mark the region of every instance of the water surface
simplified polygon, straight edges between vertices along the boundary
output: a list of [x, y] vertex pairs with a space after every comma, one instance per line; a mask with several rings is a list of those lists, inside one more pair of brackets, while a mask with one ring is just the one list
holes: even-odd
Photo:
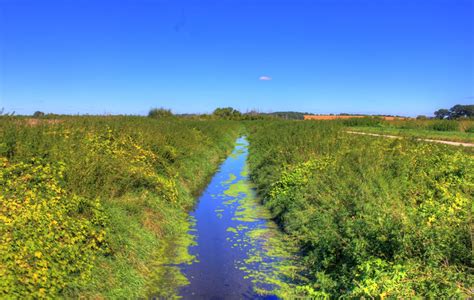
[[269, 213], [259, 203], [248, 177], [247, 166], [248, 144], [245, 138], [239, 138], [234, 151], [222, 164], [201, 196], [195, 209], [190, 215], [193, 224], [191, 232], [195, 239], [195, 245], [190, 247], [189, 252], [197, 258], [193, 263], [182, 266], [182, 271], [190, 284], [180, 289], [180, 295], [186, 299], [252, 299], [259, 298], [272, 299], [277, 298], [278, 289], [286, 287], [286, 279], [297, 270], [292, 268], [291, 260], [293, 256], [289, 244], [283, 241], [283, 234], [279, 232], [275, 224], [269, 220]]

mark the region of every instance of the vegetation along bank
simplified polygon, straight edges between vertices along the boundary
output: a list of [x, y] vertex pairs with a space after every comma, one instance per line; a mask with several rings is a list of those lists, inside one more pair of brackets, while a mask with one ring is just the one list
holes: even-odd
[[77, 297], [138, 298], [152, 294], [167, 296], [174, 295], [168, 281], [186, 280], [176, 274], [172, 276], [159, 266], [179, 262], [186, 259], [186, 233], [188, 229], [187, 212], [194, 204], [194, 197], [205, 184], [221, 160], [232, 148], [240, 129], [239, 125], [231, 121], [158, 120], [136, 117], [64, 117], [54, 122], [42, 121], [33, 124], [21, 118], [3, 116], [0, 120], [0, 240], [0, 297], [22, 298], [26, 297]]
[[389, 139], [347, 134], [341, 126], [333, 122], [274, 121], [270, 122], [255, 122], [248, 125], [250, 146], [249, 159], [251, 177], [270, 212], [284, 231], [298, 241], [303, 257], [306, 272], [311, 281], [303, 286], [307, 296], [320, 297], [392, 297], [411, 298], [415, 296], [442, 298], [471, 297], [474, 284], [473, 267], [472, 204], [474, 188], [474, 158], [458, 147], [432, 144], [406, 139]]

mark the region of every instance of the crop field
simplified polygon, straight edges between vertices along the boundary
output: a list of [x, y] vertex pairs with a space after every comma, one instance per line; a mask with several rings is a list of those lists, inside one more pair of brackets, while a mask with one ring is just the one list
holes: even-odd
[[[278, 249], [259, 248], [262, 240], [243, 241], [254, 236], [270, 236], [297, 249], [287, 264], [271, 269], [270, 264], [262, 266], [272, 270], [271, 281], [287, 289], [284, 293], [271, 291], [264, 281], [257, 291], [285, 298], [387, 297], [470, 298], [474, 284], [474, 242], [473, 238], [474, 160], [471, 153], [462, 148], [407, 139], [389, 139], [347, 134], [347, 128], [373, 128], [390, 126], [444, 126], [434, 122], [396, 120], [393, 125], [363, 118], [331, 121], [239, 120], [188, 119], [176, 117], [152, 118], [125, 116], [84, 116], [30, 119], [3, 115], [0, 119], [0, 298], [166, 298], [180, 297], [180, 287], [190, 284], [189, 295], [199, 286], [179, 270], [184, 268], [197, 276], [220, 278], [224, 263], [213, 261], [220, 253], [206, 253], [200, 256], [209, 269], [202, 270], [199, 263], [188, 251], [214, 251], [210, 245], [196, 245], [196, 238], [214, 243], [230, 257], [242, 249], [240, 268], [233, 272], [231, 283], [240, 284], [240, 269], [256, 277], [257, 273], [244, 264], [270, 261], [271, 252], [277, 257], [290, 257]], [[255, 258], [246, 258], [244, 253], [264, 253]], [[200, 194], [204, 205], [195, 210]], [[244, 135], [249, 145], [235, 140]], [[227, 156], [225, 167], [216, 173], [221, 163]], [[230, 284], [221, 289], [226, 292], [235, 288]], [[217, 183], [201, 194], [209, 182]], [[214, 236], [218, 227], [224, 236]], [[195, 230], [209, 230], [209, 236]], [[457, 122], [455, 126], [472, 126]], [[212, 181], [213, 173], [221, 176]]]
[[451, 141], [474, 143], [474, 120], [464, 120], [460, 121], [456, 120], [422, 120], [408, 119], [404, 120], [400, 119], [396, 120], [385, 120], [378, 118], [368, 118], [354, 119], [355, 118], [342, 121], [343, 124], [347, 126], [349, 130], [373, 133], [397, 135], [408, 137], [424, 138]]

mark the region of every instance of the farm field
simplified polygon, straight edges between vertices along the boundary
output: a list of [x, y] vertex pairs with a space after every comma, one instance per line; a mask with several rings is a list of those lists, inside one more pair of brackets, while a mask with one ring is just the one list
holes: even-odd
[[172, 118], [155, 119], [140, 117], [77, 117], [49, 119], [0, 117], [1, 198], [0, 223], [1, 296], [47, 298], [114, 298], [219, 296], [248, 297], [268, 296], [281, 298], [356, 297], [471, 297], [473, 283], [472, 201], [474, 194], [473, 155], [459, 147], [418, 142], [412, 139], [388, 139], [346, 134], [348, 122], [370, 122], [374, 120], [294, 121], [269, 119], [249, 121]]
[[474, 121], [470, 120], [459, 121], [453, 120], [396, 120], [386, 121], [375, 118], [366, 118], [364, 119], [351, 119], [343, 121], [344, 124], [348, 126], [347, 130], [390, 135], [398, 135], [408, 137], [414, 137], [418, 138], [442, 140], [460, 142], [474, 143]]

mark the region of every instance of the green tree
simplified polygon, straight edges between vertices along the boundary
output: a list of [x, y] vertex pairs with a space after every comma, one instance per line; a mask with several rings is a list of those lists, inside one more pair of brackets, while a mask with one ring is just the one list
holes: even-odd
[[450, 116], [450, 111], [447, 109], [438, 109], [438, 110], [434, 112], [435, 118], [440, 119], [444, 119]]
[[159, 119], [162, 118], [172, 117], [173, 115], [170, 109], [166, 109], [161, 107], [162, 108], [154, 108], [149, 111], [148, 116], [148, 117], [153, 118]]
[[223, 108], [217, 108], [213, 111], [213, 115], [219, 118], [228, 119], [240, 119], [242, 115], [241, 112], [231, 107], [227, 107]]
[[46, 114], [43, 112], [39, 111], [35, 111], [33, 115], [33, 117], [38, 118], [38, 117], [42, 117]]
[[450, 119], [455, 119], [463, 117], [474, 117], [474, 105], [464, 105], [456, 104], [458, 105], [454, 105], [449, 111], [450, 115], [449, 116]]

